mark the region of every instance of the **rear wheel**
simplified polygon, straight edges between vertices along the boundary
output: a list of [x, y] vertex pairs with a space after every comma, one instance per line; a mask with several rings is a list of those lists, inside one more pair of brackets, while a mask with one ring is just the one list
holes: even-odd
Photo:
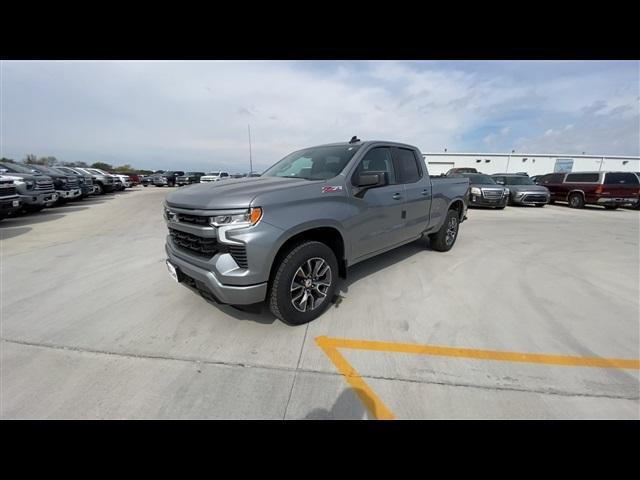
[[579, 209], [583, 208], [585, 203], [582, 194], [577, 192], [571, 194], [568, 199], [569, 207]]
[[278, 318], [289, 324], [298, 325], [310, 322], [322, 314], [330, 305], [336, 290], [336, 285], [338, 277], [338, 264], [335, 254], [326, 244], [316, 241], [305, 241], [295, 246], [288, 252], [279, 265], [272, 282], [269, 298], [270, 310]]
[[449, 210], [444, 223], [438, 232], [429, 236], [431, 246], [434, 250], [444, 252], [450, 250], [455, 243], [459, 229], [459, 218], [457, 210]]

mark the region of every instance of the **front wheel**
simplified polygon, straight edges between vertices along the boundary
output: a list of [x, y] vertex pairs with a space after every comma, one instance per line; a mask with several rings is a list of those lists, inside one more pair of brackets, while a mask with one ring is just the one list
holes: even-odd
[[99, 183], [96, 184], [97, 188], [96, 194], [99, 195], [101, 195], [105, 193], [104, 190], [103, 185]]
[[338, 264], [335, 254], [326, 244], [316, 241], [305, 241], [292, 248], [282, 260], [273, 279], [269, 296], [270, 310], [278, 318], [291, 325], [300, 325], [310, 322], [322, 314], [329, 306], [335, 293], [338, 276]]
[[448, 251], [452, 248], [455, 243], [459, 229], [459, 218], [457, 210], [449, 210], [444, 223], [438, 232], [429, 236], [431, 246], [434, 250], [443, 252]]

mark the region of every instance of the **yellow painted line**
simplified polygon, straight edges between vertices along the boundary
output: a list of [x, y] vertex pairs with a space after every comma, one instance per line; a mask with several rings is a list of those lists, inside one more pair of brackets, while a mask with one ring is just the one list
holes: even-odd
[[315, 341], [345, 378], [368, 409], [378, 419], [395, 419], [394, 415], [377, 396], [340, 352], [337, 349], [349, 349], [451, 357], [498, 361], [519, 362], [566, 366], [573, 366], [599, 368], [611, 368], [640, 370], [640, 359], [627, 359], [569, 356], [499, 351], [400, 343], [332, 338], [324, 336], [318, 336]]
[[340, 374], [344, 376], [346, 380], [355, 391], [359, 398], [376, 419], [395, 419], [394, 415], [378, 397], [358, 373], [337, 349], [331, 345], [331, 340], [326, 337], [317, 337], [316, 342], [336, 367]]

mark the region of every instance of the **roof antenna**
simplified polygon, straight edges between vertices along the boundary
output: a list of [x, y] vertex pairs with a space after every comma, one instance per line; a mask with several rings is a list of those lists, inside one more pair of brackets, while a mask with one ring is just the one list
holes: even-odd
[[353, 136], [349, 142], [349, 144], [351, 144], [356, 143], [362, 141], [356, 137], [358, 136]]

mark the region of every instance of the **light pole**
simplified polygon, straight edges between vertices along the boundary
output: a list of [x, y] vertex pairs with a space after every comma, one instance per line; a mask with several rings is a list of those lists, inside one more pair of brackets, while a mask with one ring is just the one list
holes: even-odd
[[249, 144], [250, 162], [250, 170], [249, 174], [250, 176], [253, 172], [252, 163], [252, 157], [251, 142], [250, 125], [248, 125], [248, 130]]

